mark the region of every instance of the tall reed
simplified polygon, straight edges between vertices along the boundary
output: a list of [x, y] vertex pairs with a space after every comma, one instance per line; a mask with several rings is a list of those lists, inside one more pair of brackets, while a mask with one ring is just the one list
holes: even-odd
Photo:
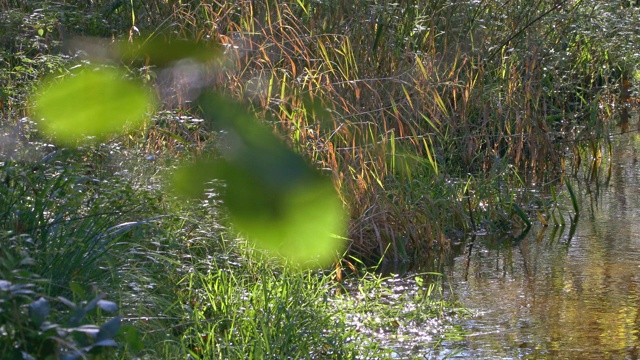
[[[208, 85], [244, 102], [298, 150], [333, 177], [350, 215], [351, 252], [372, 260], [385, 254], [394, 260], [420, 258], [433, 249], [446, 248], [452, 235], [479, 227], [518, 228], [530, 222], [526, 211], [533, 195], [525, 188], [559, 180], [567, 170], [565, 158], [572, 153], [576, 162], [584, 156], [600, 157], [602, 144], [608, 142], [616, 101], [615, 91], [620, 79], [628, 79], [633, 69], [630, 47], [608, 39], [597, 31], [598, 26], [621, 26], [633, 33], [629, 14], [637, 9], [622, 9], [614, 2], [590, 3], [569, 0], [559, 1], [427, 1], [391, 3], [366, 1], [273, 1], [164, 2], [124, 1], [111, 13], [146, 31], [141, 36], [150, 38], [162, 34], [225, 45], [225, 54], [207, 76]], [[515, 183], [504, 185], [505, 179], [515, 179]], [[582, 152], [585, 141], [591, 153]]]

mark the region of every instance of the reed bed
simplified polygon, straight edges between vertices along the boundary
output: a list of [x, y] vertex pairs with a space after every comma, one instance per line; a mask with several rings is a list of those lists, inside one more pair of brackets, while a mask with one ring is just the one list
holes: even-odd
[[[201, 83], [242, 101], [296, 149], [332, 177], [350, 215], [350, 253], [373, 262], [384, 256], [394, 260], [422, 259], [432, 251], [449, 248], [449, 239], [471, 231], [526, 229], [540, 199], [531, 191], [559, 181], [570, 172], [566, 164], [601, 158], [617, 119], [623, 130], [629, 127], [625, 104], [631, 100], [634, 65], [632, 50], [637, 37], [631, 15], [638, 10], [612, 1], [593, 4], [580, 1], [517, 1], [506, 4], [498, 1], [406, 1], [395, 3], [371, 1], [183, 1], [119, 1], [111, 7], [101, 0], [83, 9], [92, 16], [101, 8], [132, 40], [165, 37], [194, 40], [203, 44], [223, 44], [224, 54], [201, 74]], [[183, 127], [153, 122], [144, 137], [149, 147], [160, 149], [176, 142], [205, 142], [212, 137], [200, 132], [195, 136], [183, 132]], [[190, 90], [177, 86], [167, 106], [190, 111]], [[611, 34], [624, 30], [628, 35], [625, 41], [611, 40]], [[153, 68], [144, 68], [148, 79], [158, 78]]]
[[[223, 43], [227, 50], [211, 80], [213, 87], [245, 102], [292, 145], [332, 176], [350, 214], [351, 253], [365, 259], [417, 260], [437, 249], [447, 249], [452, 235], [483, 229], [511, 231], [528, 227], [535, 196], [528, 190], [562, 179], [567, 170], [567, 156], [577, 163], [583, 158], [599, 158], [609, 138], [619, 87], [631, 85], [619, 81], [633, 71], [621, 52], [615, 60], [606, 41], [590, 31], [597, 21], [587, 17], [605, 7], [573, 1], [553, 2], [543, 1], [502, 4], [494, 1], [468, 2], [423, 1], [392, 4], [365, 1], [347, 2], [282, 1], [197, 3], [171, 8], [174, 27], [182, 37], [205, 39]], [[608, 9], [609, 22], [621, 17], [612, 4]]]

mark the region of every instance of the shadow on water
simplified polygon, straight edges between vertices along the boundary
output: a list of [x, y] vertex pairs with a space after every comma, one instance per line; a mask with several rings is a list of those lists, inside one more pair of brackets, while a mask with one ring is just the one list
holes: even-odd
[[[535, 227], [522, 239], [503, 240], [486, 237], [478, 237], [467, 243], [444, 270], [456, 296], [462, 305], [473, 310], [476, 316], [459, 325], [469, 334], [462, 340], [446, 343], [441, 355], [464, 359], [503, 359], [507, 358], [530, 359], [640, 359], [640, 167], [637, 163], [640, 150], [640, 134], [619, 136], [614, 143], [612, 161], [598, 184], [586, 182], [580, 184], [581, 220], [572, 227]], [[455, 356], [449, 352], [454, 349], [459, 351]]]

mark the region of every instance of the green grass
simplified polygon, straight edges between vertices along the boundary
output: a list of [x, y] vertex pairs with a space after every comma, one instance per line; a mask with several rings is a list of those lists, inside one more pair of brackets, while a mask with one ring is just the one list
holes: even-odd
[[[388, 278], [365, 271], [362, 275], [345, 276], [343, 270], [325, 271], [297, 269], [252, 247], [245, 239], [226, 239], [214, 225], [217, 214], [209, 208], [181, 212], [185, 217], [177, 223], [180, 227], [171, 231], [183, 245], [161, 255], [154, 250], [147, 250], [149, 257], [164, 263], [164, 270], [149, 274], [149, 261], [142, 261], [136, 268], [147, 269], [144, 273], [146, 282], [175, 285], [167, 289], [171, 294], [171, 304], [141, 305], [145, 312], [139, 318], [149, 318], [148, 322], [139, 322], [147, 336], [146, 342], [156, 344], [142, 353], [149, 357], [180, 358], [190, 355], [195, 358], [336, 358], [387, 358], [393, 350], [395, 340], [385, 340], [382, 334], [427, 348], [436, 347], [439, 339], [456, 332], [452, 324], [455, 319], [465, 315], [444, 300], [437, 281], [409, 281], [398, 286], [399, 278]], [[143, 298], [154, 300], [158, 297], [153, 291]], [[154, 308], [165, 316], [151, 316]], [[378, 341], [369, 341], [371, 334], [376, 334]], [[134, 271], [127, 269], [129, 276]]]
[[[629, 47], [591, 30], [603, 23], [628, 23], [630, 17], [612, 3], [594, 5], [581, 2], [565, 2], [560, 6], [543, 1], [503, 7], [500, 2], [461, 3], [454, 6], [442, 1], [381, 6], [360, 2], [347, 4], [263, 1], [239, 8], [235, 2], [225, 2], [215, 6], [184, 6], [175, 15], [179, 18], [188, 14], [190, 21], [174, 23], [182, 34], [208, 34], [229, 47], [218, 71], [226, 76], [211, 78], [229, 95], [242, 100], [261, 117], [266, 118], [294, 147], [332, 175], [350, 213], [352, 254], [375, 261], [384, 253], [392, 259], [410, 260], [417, 254], [444, 247], [456, 229], [466, 232], [470, 226], [465, 207], [471, 205], [480, 225], [489, 230], [528, 226], [530, 214], [524, 212], [534, 193], [525, 189], [532, 183], [558, 182], [566, 168], [564, 159], [568, 150], [577, 151], [584, 144], [592, 149], [588, 157], [598, 156], [598, 150], [608, 141], [618, 78], [634, 66]], [[470, 175], [482, 184], [501, 184], [502, 189], [473, 191], [475, 201], [469, 202], [457, 192]], [[213, 31], [199, 25], [217, 19], [224, 25]], [[440, 202], [450, 203], [450, 212], [438, 211]], [[515, 194], [506, 188], [514, 185], [528, 195]], [[505, 186], [505, 177], [515, 181]]]
[[[438, 281], [414, 280], [398, 285], [399, 278], [387, 278], [368, 272], [346, 276], [343, 269], [331, 271], [301, 270], [253, 248], [246, 240], [233, 238], [216, 203], [211, 201], [187, 203], [162, 194], [154, 179], [163, 180], [161, 174], [172, 161], [171, 157], [147, 161], [141, 154], [121, 149], [131, 161], [130, 165], [114, 167], [124, 159], [111, 147], [108, 155], [93, 149], [95, 157], [91, 167], [84, 166], [88, 158], [71, 152], [62, 160], [40, 164], [39, 172], [13, 178], [3, 189], [4, 199], [13, 201], [3, 221], [5, 244], [2, 256], [2, 278], [34, 290], [11, 314], [31, 304], [41, 295], [54, 302], [58, 295], [84, 305], [97, 295], [118, 303], [123, 329], [116, 338], [121, 346], [117, 351], [104, 352], [101, 356], [125, 358], [254, 358], [387, 358], [397, 347], [397, 343], [414, 343], [428, 349], [436, 346], [439, 339], [455, 331], [451, 321], [465, 313], [454, 311], [438, 290]], [[63, 306], [54, 306], [51, 319], [65, 324], [70, 312]], [[24, 172], [31, 167], [15, 163], [2, 169], [4, 175]], [[17, 334], [32, 333], [32, 324], [26, 319], [15, 323]], [[102, 325], [108, 318], [88, 312], [84, 323]], [[24, 212], [18, 224], [13, 214], [20, 207], [37, 210]], [[24, 346], [37, 343], [38, 337], [27, 337]], [[11, 350], [12, 342], [4, 342], [2, 347]], [[377, 341], [367, 340], [374, 333]]]

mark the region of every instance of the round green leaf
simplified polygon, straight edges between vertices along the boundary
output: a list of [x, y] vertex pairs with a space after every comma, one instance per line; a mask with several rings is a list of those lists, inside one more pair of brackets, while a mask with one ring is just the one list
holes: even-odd
[[112, 313], [117, 311], [118, 307], [116, 303], [110, 301], [104, 300], [100, 300], [97, 302], [97, 306], [101, 309], [107, 312]]
[[229, 141], [224, 151], [225, 159], [211, 160], [202, 160], [178, 170], [174, 176], [174, 186], [178, 193], [190, 197], [200, 196], [209, 187], [216, 187], [223, 204], [226, 208], [235, 227], [260, 247], [274, 251], [302, 267], [329, 265], [344, 248], [345, 243], [342, 237], [346, 227], [346, 218], [341, 201], [330, 179], [322, 175], [315, 169], [308, 165], [304, 158], [282, 143], [280, 139], [262, 125], [239, 105], [214, 93], [205, 92], [197, 102], [202, 111], [203, 118], [211, 124], [226, 131]]
[[[344, 241], [339, 235], [343, 234], [345, 229], [345, 217], [341, 202], [329, 179], [317, 179], [313, 181], [306, 181], [276, 195], [270, 191], [261, 192], [249, 189], [254, 198], [236, 196], [226, 198], [234, 225], [240, 230], [248, 234], [259, 247], [274, 251], [302, 266], [329, 265], [336, 257], [337, 253], [343, 251]], [[252, 203], [254, 208], [249, 210]], [[228, 187], [235, 187], [230, 183]]]
[[125, 79], [120, 71], [106, 69], [91, 71], [85, 71], [74, 76], [60, 80], [48, 79], [42, 85], [36, 99], [35, 113], [42, 131], [64, 144], [76, 144], [87, 140], [87, 136], [100, 140], [116, 133], [121, 132], [128, 126], [135, 126], [142, 122], [150, 106], [154, 102], [150, 91], [137, 82]]
[[[341, 235], [345, 232], [346, 220], [341, 201], [330, 180], [307, 167], [290, 169], [285, 173], [307, 172], [306, 176], [297, 176], [295, 180], [283, 181], [287, 186], [269, 180], [271, 176], [260, 171], [256, 172], [247, 169], [242, 163], [216, 160], [212, 161], [200, 161], [181, 168], [174, 174], [173, 181], [174, 189], [180, 194], [187, 197], [201, 197], [207, 187], [216, 187], [235, 227], [261, 248], [272, 251], [290, 260], [300, 267], [328, 266], [344, 248], [345, 242]], [[212, 184], [210, 180], [221, 180]]]

